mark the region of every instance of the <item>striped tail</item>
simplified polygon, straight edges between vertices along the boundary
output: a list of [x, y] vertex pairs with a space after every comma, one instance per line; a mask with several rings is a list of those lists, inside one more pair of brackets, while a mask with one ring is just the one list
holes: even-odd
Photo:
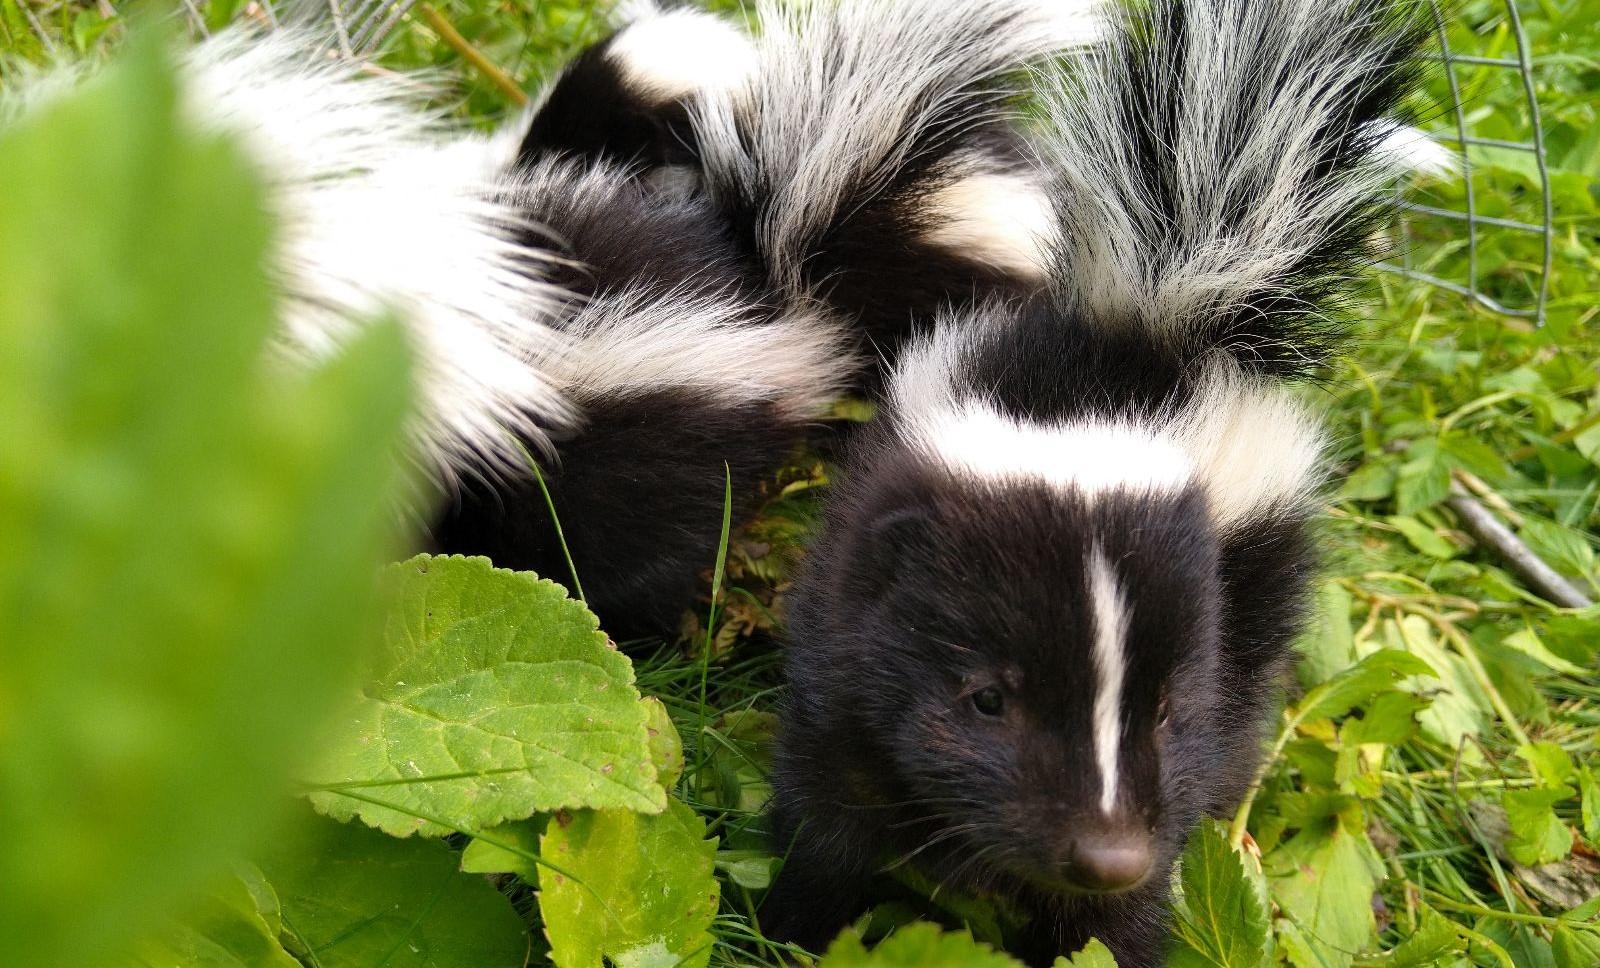
[[1057, 305], [1069, 315], [1103, 331], [1139, 328], [1187, 356], [1221, 348], [1262, 373], [1300, 375], [1324, 361], [1342, 334], [1337, 311], [1355, 273], [1373, 258], [1373, 233], [1385, 215], [1396, 177], [1409, 167], [1438, 167], [1444, 154], [1401, 121], [1431, 21], [1418, 0], [1151, 0], [1131, 8], [1080, 72], [1055, 74], [1047, 83], [1049, 165], [1059, 235], [1052, 272]]

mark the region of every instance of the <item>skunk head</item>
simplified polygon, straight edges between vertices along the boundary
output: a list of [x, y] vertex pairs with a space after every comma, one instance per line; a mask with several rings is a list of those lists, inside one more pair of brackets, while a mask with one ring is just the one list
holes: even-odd
[[[1174, 461], [1149, 488], [1077, 487], [1042, 478], [972, 473], [901, 442], [883, 442], [869, 473], [848, 484], [820, 555], [845, 571], [829, 583], [827, 652], [838, 674], [851, 680], [906, 800], [927, 802], [962, 858], [983, 857], [982, 865], [1052, 890], [1119, 891], [1141, 884], [1168, 852], [1160, 835], [1168, 799], [1183, 796], [1182, 746], [1204, 730], [1217, 667], [1217, 545], [1204, 494], [1183, 475], [1181, 453], [1157, 454]], [[1091, 430], [1078, 443], [1112, 462], [1137, 442], [1109, 427], [1098, 441]], [[1024, 433], [980, 442], [991, 449], [1044, 444]], [[816, 615], [818, 603], [800, 603], [801, 622]]]
[[[1283, 391], [1246, 375], [1225, 356], [1177, 377], [1162, 397], [1141, 408], [1104, 409], [1105, 381], [1079, 389], [1080, 409], [1049, 413], [1007, 407], [1008, 380], [982, 371], [989, 343], [1015, 340], [1021, 324], [998, 311], [992, 327], [969, 320], [909, 352], [894, 374], [887, 411], [856, 445], [791, 609], [790, 687], [813, 721], [854, 723], [890, 770], [879, 800], [919, 805], [920, 816], [903, 827], [929, 849], [918, 858], [981, 879], [991, 873], [1056, 892], [1121, 892], [1162, 875], [1202, 808], [1226, 723], [1217, 700], [1223, 694], [1224, 552], [1243, 530], [1288, 511], [1299, 514], [1317, 463], [1318, 430]], [[1027, 382], [1026, 366], [1016, 366], [1011, 378]]]

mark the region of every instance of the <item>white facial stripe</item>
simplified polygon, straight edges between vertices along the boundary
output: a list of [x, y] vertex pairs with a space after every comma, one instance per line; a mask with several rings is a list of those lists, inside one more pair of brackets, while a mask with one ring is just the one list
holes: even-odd
[[1093, 739], [1102, 788], [1100, 806], [1103, 813], [1110, 814], [1115, 806], [1118, 786], [1121, 733], [1121, 698], [1126, 669], [1124, 646], [1127, 622], [1126, 606], [1111, 566], [1097, 545], [1091, 552], [1088, 561], [1088, 584], [1094, 627], [1092, 654], [1097, 676], [1097, 689], [1093, 712]]
[[1048, 425], [1019, 423], [979, 404], [969, 404], [918, 422], [911, 432], [952, 470], [981, 479], [1000, 480], [1031, 479], [1074, 490], [1089, 498], [1111, 491], [1176, 492], [1187, 486], [1192, 474], [1191, 462], [1179, 447], [1147, 429], [1119, 422]]

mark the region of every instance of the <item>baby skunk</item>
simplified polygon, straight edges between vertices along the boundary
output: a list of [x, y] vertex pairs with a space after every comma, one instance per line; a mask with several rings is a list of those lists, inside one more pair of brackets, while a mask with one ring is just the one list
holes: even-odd
[[1151, 0], [1128, 8], [1081, 72], [1060, 72], [1047, 94], [1047, 182], [1057, 228], [1048, 248], [1048, 289], [1029, 298], [948, 311], [893, 367], [879, 418], [855, 440], [791, 602], [788, 685], [775, 771], [775, 815], [784, 867], [760, 914], [766, 933], [818, 949], [862, 908], [867, 879], [885, 865], [912, 862], [935, 882], [1002, 898], [1027, 918], [1016, 949], [1041, 964], [1098, 936], [1126, 968], [1158, 965], [1165, 932], [1170, 867], [1202, 814], [1231, 809], [1260, 765], [1260, 743], [1305, 605], [1322, 430], [1282, 383], [1313, 370], [1339, 342], [1330, 316], [1363, 263], [1398, 167], [1415, 161], [1416, 133], [1390, 121], [1413, 80], [1427, 20], [1414, 0]]
[[[196, 124], [237, 135], [266, 181], [280, 228], [269, 266], [282, 296], [281, 344], [290, 357], [331, 353], [360, 321], [393, 310], [409, 328], [422, 368], [414, 445], [426, 484], [408, 510], [433, 524], [436, 550], [489, 555], [497, 563], [563, 579], [568, 572], [531, 464], [538, 459], [549, 479], [584, 590], [613, 633], [670, 626], [691, 599], [696, 574], [713, 563], [722, 513], [725, 463], [741, 496], [788, 454], [804, 425], [827, 405], [848, 376], [838, 327], [812, 304], [775, 298], [743, 264], [723, 219], [704, 198], [652, 189], [620, 165], [535, 149], [538, 140], [518, 129], [490, 138], [452, 131], [417, 105], [417, 83], [327, 55], [327, 32], [307, 27], [265, 33], [233, 27], [182, 54], [185, 108]], [[82, 71], [67, 68], [29, 86], [29, 101], [74, 82]], [[544, 123], [547, 110], [533, 117], [557, 144], [564, 126]]]
[[[843, 6], [764, 4], [758, 42], [703, 12], [644, 10], [642, 18], [579, 56], [539, 98], [526, 123], [509, 195], [573, 262], [557, 280], [584, 299], [561, 328], [572, 350], [542, 368], [582, 414], [580, 429], [548, 431], [556, 452], [543, 471], [583, 590], [613, 635], [667, 628], [689, 602], [699, 573], [713, 562], [720, 534], [726, 467], [737, 522], [753, 511], [757, 481], [772, 474], [863, 366], [861, 349], [870, 339], [892, 344], [951, 294], [1014, 288], [1007, 274], [1021, 267], [1038, 279], [1035, 241], [1004, 222], [1018, 194], [1043, 192], [1017, 168], [1018, 147], [999, 114], [1002, 74], [1087, 37], [1083, 20], [1033, 0], [974, 0], [923, 7], [890, 0], [860, 0]], [[498, 564], [564, 576], [561, 545], [536, 481], [525, 475], [465, 487], [433, 526], [437, 549], [487, 555]], [[871, 280], [894, 278], [880, 293]]]

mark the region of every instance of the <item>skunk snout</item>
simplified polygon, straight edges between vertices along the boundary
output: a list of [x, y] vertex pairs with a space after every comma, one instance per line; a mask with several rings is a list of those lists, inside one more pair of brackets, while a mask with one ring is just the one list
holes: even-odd
[[1132, 889], [1142, 884], [1153, 866], [1154, 850], [1150, 833], [1137, 829], [1112, 829], [1084, 832], [1074, 835], [1068, 842], [1059, 866], [1062, 878], [1075, 888], [1086, 892], [1109, 893]]

